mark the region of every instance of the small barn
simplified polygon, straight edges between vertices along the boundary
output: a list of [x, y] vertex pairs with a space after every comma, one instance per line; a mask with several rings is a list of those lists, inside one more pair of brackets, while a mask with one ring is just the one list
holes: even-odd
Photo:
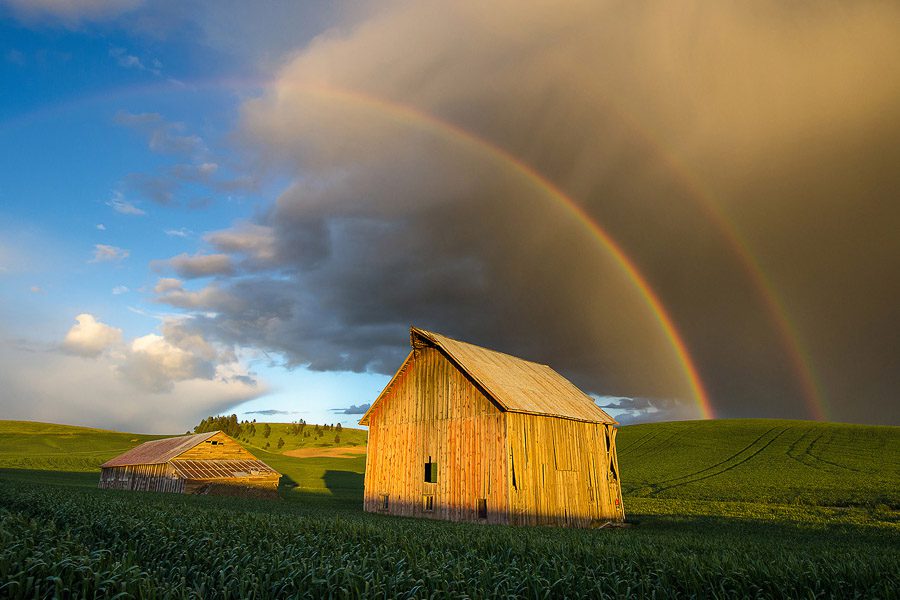
[[280, 474], [250, 453], [234, 439], [219, 430], [205, 433], [168, 438], [146, 442], [108, 461], [101, 465], [100, 488], [180, 493], [264, 497], [276, 497]]
[[412, 352], [358, 423], [369, 426], [364, 499], [365, 511], [398, 515], [475, 522], [586, 527], [625, 520], [616, 452], [616, 421], [598, 407], [592, 399], [552, 368], [413, 327], [410, 331]]

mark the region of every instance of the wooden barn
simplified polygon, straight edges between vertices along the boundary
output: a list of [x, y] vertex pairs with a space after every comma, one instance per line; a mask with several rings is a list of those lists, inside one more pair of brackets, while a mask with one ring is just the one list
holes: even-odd
[[359, 422], [369, 427], [364, 500], [365, 511], [449, 520], [526, 525], [586, 527], [625, 520], [615, 445], [617, 424], [592, 399], [551, 368], [413, 327], [411, 331], [411, 353]]
[[101, 465], [99, 488], [180, 493], [185, 494], [206, 494], [263, 497], [276, 497], [280, 474], [246, 450], [234, 439], [220, 431], [162, 439], [146, 442], [112, 459]]

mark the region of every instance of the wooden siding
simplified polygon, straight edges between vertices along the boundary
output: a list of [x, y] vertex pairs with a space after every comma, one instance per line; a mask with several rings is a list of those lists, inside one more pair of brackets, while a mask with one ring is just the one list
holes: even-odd
[[[508, 496], [505, 433], [506, 415], [436, 348], [424, 347], [414, 351], [368, 418], [369, 426], [364, 505], [365, 510], [396, 515], [505, 524], [508, 520]], [[425, 462], [437, 464], [437, 483], [425, 483]], [[487, 501], [486, 519], [478, 519], [478, 502], [481, 498]], [[426, 495], [433, 495], [433, 510], [426, 511]], [[382, 509], [383, 496], [387, 496], [388, 508]]]
[[[510, 523], [522, 525], [549, 525], [579, 527], [588, 527], [610, 521], [624, 520], [620, 481], [611, 474], [618, 473], [614, 444], [615, 428], [608, 424], [589, 423], [557, 418], [511, 413], [507, 413], [507, 447], [509, 459]], [[616, 466], [614, 471], [609, 470], [610, 460]], [[607, 448], [607, 433], [612, 451]]]
[[180, 493], [184, 493], [184, 479], [175, 478], [175, 471], [170, 464], [152, 464], [148, 465], [134, 465], [102, 468], [99, 485], [100, 489], [112, 489]]
[[245, 460], [256, 460], [255, 456], [241, 446], [240, 443], [222, 432], [217, 432], [215, 435], [180, 454], [174, 458], [182, 460], [224, 459]]

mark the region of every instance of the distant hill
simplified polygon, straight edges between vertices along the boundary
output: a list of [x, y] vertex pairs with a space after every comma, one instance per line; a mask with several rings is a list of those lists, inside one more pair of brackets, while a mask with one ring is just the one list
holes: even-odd
[[627, 426], [620, 429], [617, 443], [624, 495], [633, 497], [736, 501], [785, 504], [812, 504], [824, 506], [886, 506], [895, 510], [900, 508], [900, 427], [875, 426], [780, 420], [718, 420], [659, 423]]
[[125, 433], [92, 428], [25, 421], [0, 421], [0, 468], [7, 468], [80, 472], [97, 470], [103, 462], [141, 443], [167, 436]]

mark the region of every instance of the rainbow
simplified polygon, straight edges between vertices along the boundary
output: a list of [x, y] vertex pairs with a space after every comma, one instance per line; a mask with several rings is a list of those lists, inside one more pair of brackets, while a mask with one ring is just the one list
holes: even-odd
[[322, 85], [313, 86], [291, 85], [291, 90], [361, 107], [443, 138], [448, 138], [469, 149], [481, 153], [506, 166], [530, 185], [565, 208], [576, 220], [585, 226], [593, 238], [614, 260], [616, 264], [637, 289], [670, 343], [683, 369], [700, 416], [705, 419], [715, 418], [712, 403], [684, 341], [675, 324], [655, 292], [634, 263], [612, 236], [578, 204], [555, 184], [522, 160], [503, 148], [458, 126], [406, 105], [348, 90]]
[[[450, 139], [476, 152], [480, 152], [505, 165], [531, 185], [562, 206], [585, 227], [637, 288], [670, 342], [683, 369], [701, 417], [712, 418], [714, 414], [709, 398], [681, 335], [653, 289], [621, 247], [580, 205], [534, 168], [503, 148], [454, 124], [412, 107], [382, 98], [345, 89], [321, 85], [291, 85], [291, 89], [368, 109], [439, 137]], [[745, 241], [708, 192], [672, 152], [661, 146], [654, 135], [618, 106], [604, 98], [603, 103], [647, 145], [714, 224], [742, 265], [774, 323], [793, 370], [803, 389], [804, 399], [811, 416], [822, 421], [828, 414], [826, 402], [811, 366], [812, 362], [787, 314], [783, 301]], [[0, 123], [0, 131], [39, 118], [51, 117], [63, 111], [101, 101], [165, 91], [195, 92], [205, 89], [255, 90], [261, 93], [272, 88], [271, 82], [257, 81], [212, 80], [175, 84], [159, 82], [143, 86], [133, 86], [80, 97], [72, 101], [40, 108]]]

